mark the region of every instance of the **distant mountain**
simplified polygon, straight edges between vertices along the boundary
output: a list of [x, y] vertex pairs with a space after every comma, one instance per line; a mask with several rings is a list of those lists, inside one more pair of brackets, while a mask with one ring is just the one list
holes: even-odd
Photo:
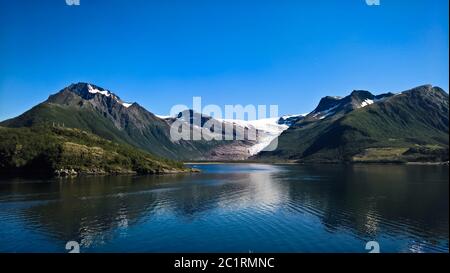
[[[215, 119], [207, 115], [198, 113], [191, 110], [186, 110], [181, 112], [175, 117], [167, 117], [163, 119], [171, 126], [176, 122], [188, 127], [189, 137], [194, 140], [194, 134], [201, 136], [201, 140], [186, 141], [194, 146], [200, 145], [203, 147], [207, 147], [207, 149], [203, 149], [201, 157], [191, 157], [192, 160], [244, 160], [251, 156], [248, 150], [258, 142], [255, 140], [251, 140], [247, 137], [248, 129], [247, 127], [229, 123]], [[241, 141], [237, 136], [239, 132], [242, 137]], [[225, 129], [228, 124], [230, 130]], [[205, 138], [211, 139], [208, 142]]]
[[[217, 141], [215, 146], [210, 146], [210, 150], [205, 152], [203, 155], [207, 160], [245, 160], [254, 155], [267, 148], [273, 140], [289, 127], [289, 125], [294, 119], [298, 120], [304, 116], [300, 115], [295, 115], [246, 121], [245, 120], [225, 119], [215, 119], [204, 114], [197, 113], [192, 110], [187, 110], [180, 113], [175, 117], [163, 117], [170, 125], [177, 121], [182, 121], [189, 124], [191, 131], [201, 131], [203, 135], [209, 135], [212, 139], [212, 136], [217, 135], [224, 141]], [[213, 126], [211, 131], [203, 127], [207, 123], [218, 125], [217, 127]], [[254, 132], [256, 138], [252, 138], [249, 132]], [[229, 132], [225, 129], [228, 125], [232, 128]], [[189, 120], [185, 120], [185, 117], [189, 117]], [[217, 132], [219, 125], [221, 130]], [[233, 141], [227, 140], [228, 139], [233, 139]]]
[[288, 160], [302, 162], [415, 162], [448, 161], [449, 147], [449, 95], [440, 88], [425, 85], [397, 94], [388, 93], [376, 96], [367, 91], [355, 91], [343, 98], [337, 97], [326, 97], [322, 99], [316, 109], [301, 119], [292, 124], [290, 128], [282, 133], [278, 139], [278, 148], [271, 152], [262, 152], [254, 158], [265, 160]]
[[246, 159], [250, 156], [253, 156], [265, 150], [272, 150], [271, 142], [279, 136], [282, 132], [286, 130], [295, 122], [300, 120], [305, 117], [302, 115], [290, 115], [286, 116], [253, 120], [245, 121], [247, 120], [241, 120], [221, 119], [222, 122], [227, 123], [231, 123], [238, 126], [254, 130], [257, 132], [257, 138], [248, 149], [248, 155], [249, 155]]

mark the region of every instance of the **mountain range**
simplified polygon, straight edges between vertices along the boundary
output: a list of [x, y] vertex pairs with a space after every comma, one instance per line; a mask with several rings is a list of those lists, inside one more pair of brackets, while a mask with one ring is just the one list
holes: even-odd
[[395, 94], [389, 93], [376, 96], [367, 91], [354, 91], [349, 95], [343, 98], [337, 97], [328, 97], [322, 98], [317, 107], [310, 113], [304, 117], [295, 121], [290, 127], [279, 136], [277, 150], [270, 152], [263, 152], [257, 155], [256, 159], [284, 159], [299, 162], [413, 162], [448, 161], [449, 148], [449, 96], [442, 88], [425, 85]]
[[[48, 99], [15, 118], [1, 122], [0, 126], [16, 128], [23, 127], [31, 127], [45, 124], [49, 126], [56, 124], [71, 128], [77, 128], [92, 133], [109, 140], [134, 146], [161, 157], [179, 160], [244, 160], [253, 155], [264, 148], [264, 143], [268, 142], [278, 136], [287, 126], [277, 123], [278, 119], [267, 120], [273, 126], [272, 130], [260, 130], [250, 122], [245, 123], [226, 120], [215, 120], [211, 117], [190, 111], [181, 112], [175, 117], [161, 118], [150, 112], [137, 103], [127, 103], [123, 101], [116, 94], [94, 84], [82, 83], [76, 83], [69, 86], [52, 95]], [[170, 126], [177, 120], [181, 120], [189, 126], [191, 133], [200, 130], [202, 135], [213, 135], [218, 133], [222, 135], [222, 139], [226, 139], [227, 132], [217, 132], [206, 130], [196, 126], [197, 122], [201, 125], [210, 120], [216, 123], [221, 123], [223, 129], [227, 123], [232, 125], [234, 135], [239, 131], [248, 131], [250, 127], [257, 130], [258, 139], [231, 140], [221, 141], [215, 140], [207, 141], [202, 139], [194, 141], [181, 139], [174, 142], [170, 135]], [[186, 115], [191, 120], [183, 120]]]
[[[429, 85], [420, 86], [403, 92], [374, 95], [368, 91], [357, 90], [345, 97], [323, 97], [313, 111], [305, 115], [295, 115], [252, 121], [217, 119], [188, 110], [188, 115], [182, 112], [172, 117], [160, 117], [152, 113], [137, 103], [127, 103], [114, 93], [96, 85], [87, 83], [75, 83], [48, 97], [48, 99], [17, 117], [1, 122], [0, 127], [17, 128], [58, 127], [75, 128], [121, 145], [127, 145], [162, 158], [185, 161], [194, 160], [239, 160], [317, 162], [437, 162], [448, 161], [449, 133], [449, 98], [447, 93], [440, 88]], [[170, 136], [170, 127], [175, 122], [181, 122], [188, 126], [191, 134], [198, 130], [202, 134], [220, 136], [222, 140], [173, 140]], [[223, 125], [229, 124], [234, 127], [231, 133], [223, 130], [205, 129], [195, 124], [202, 124], [209, 121]], [[256, 130], [256, 139], [226, 140], [229, 135], [235, 136], [238, 131], [246, 132], [251, 129]], [[264, 151], [266, 147], [274, 145], [278, 148], [272, 151]]]

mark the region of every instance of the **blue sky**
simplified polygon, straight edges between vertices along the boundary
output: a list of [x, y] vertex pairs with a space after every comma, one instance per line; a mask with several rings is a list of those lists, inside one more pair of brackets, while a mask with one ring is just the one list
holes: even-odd
[[364, 0], [299, 0], [295, 1], [235, 0], [162, 0], [158, 1], [140, 0], [81, 0], [81, 6], [67, 6], [64, 0], [0, 0], [0, 120], [18, 115], [74, 81], [91, 82], [117, 93], [124, 100], [138, 102], [152, 112], [166, 115], [174, 104], [192, 105], [192, 96], [201, 96], [203, 104], [279, 105], [279, 114], [304, 113], [313, 109], [321, 97], [328, 95], [345, 95], [355, 89], [365, 89], [375, 93], [401, 91], [426, 83], [440, 86], [448, 92], [449, 57], [448, 0], [381, 0], [381, 6], [367, 6]]

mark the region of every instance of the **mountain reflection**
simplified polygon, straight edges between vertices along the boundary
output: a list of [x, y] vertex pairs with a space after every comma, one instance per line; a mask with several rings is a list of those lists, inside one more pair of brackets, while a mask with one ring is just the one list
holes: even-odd
[[[426, 234], [443, 236], [448, 237], [448, 168], [428, 166], [381, 166], [354, 165], [338, 168], [333, 166], [307, 167], [299, 168], [299, 177], [311, 177], [320, 172], [321, 186], [313, 185], [306, 183], [291, 183], [291, 199], [295, 204], [304, 202], [304, 206], [312, 206], [323, 213], [321, 217], [325, 226], [331, 230], [335, 230], [342, 227], [351, 229], [363, 236], [373, 236], [381, 224], [389, 232], [403, 232], [405, 227], [419, 229]], [[393, 225], [404, 224], [403, 228], [389, 228]]]
[[[87, 177], [74, 179], [47, 181], [8, 180], [0, 183], [0, 207], [8, 217], [15, 217], [25, 223], [26, 229], [39, 231], [49, 237], [62, 241], [77, 240], [83, 247], [93, 247], [106, 244], [122, 234], [127, 235], [133, 227], [160, 225], [161, 231], [178, 228], [177, 232], [183, 233], [183, 228], [199, 221], [206, 221], [201, 227], [208, 225], [223, 229], [229, 229], [235, 240], [239, 240], [239, 230], [252, 229], [254, 236], [268, 236], [268, 230], [288, 235], [307, 231], [300, 229], [311, 221], [318, 220], [327, 234], [337, 234], [343, 231], [350, 233], [359, 240], [369, 240], [381, 235], [396, 237], [407, 236], [432, 244], [441, 240], [448, 240], [449, 227], [448, 222], [448, 167], [418, 166], [391, 166], [363, 165], [341, 166], [330, 165], [306, 166], [290, 165], [227, 164], [223, 165], [201, 165], [203, 172], [199, 174], [162, 176], [147, 176]], [[312, 230], [310, 236], [315, 236]]]

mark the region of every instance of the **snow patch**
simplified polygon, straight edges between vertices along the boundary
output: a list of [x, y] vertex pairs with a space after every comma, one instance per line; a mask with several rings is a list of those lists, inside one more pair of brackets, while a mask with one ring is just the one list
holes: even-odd
[[89, 94], [90, 93], [94, 94], [98, 93], [108, 97], [112, 94], [109, 91], [105, 90], [102, 91], [102, 90], [97, 89], [93, 87], [89, 84], [88, 87]]
[[370, 105], [374, 103], [374, 101], [369, 99], [365, 99], [361, 104], [361, 107], [364, 107]]
[[304, 117], [310, 113], [303, 113], [305, 114], [300, 114], [288, 115], [284, 115], [279, 118], [287, 119], [295, 117]]
[[313, 115], [314, 118], [323, 119], [336, 113], [333, 111], [341, 104], [338, 104], [330, 108], [319, 112]]
[[88, 92], [92, 94], [99, 94], [109, 97], [111, 96], [115, 101], [122, 105], [126, 108], [128, 108], [134, 103], [127, 103], [122, 101], [116, 96], [107, 90], [100, 90], [96, 88], [95, 89], [92, 85], [88, 84]]
[[164, 119], [173, 118], [173, 116], [167, 115], [161, 115], [155, 114], [155, 116], [161, 119]]

